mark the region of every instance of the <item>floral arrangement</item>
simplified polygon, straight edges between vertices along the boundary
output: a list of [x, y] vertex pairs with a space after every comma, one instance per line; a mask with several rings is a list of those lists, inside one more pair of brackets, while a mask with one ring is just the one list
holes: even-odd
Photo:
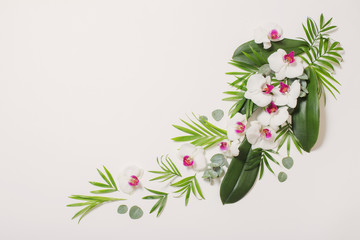
[[[150, 214], [155, 212], [158, 217], [164, 210], [169, 196], [184, 197], [187, 206], [191, 195], [199, 199], [205, 199], [198, 180], [199, 174], [210, 183], [216, 179], [221, 180], [220, 197], [223, 204], [235, 203], [240, 200], [250, 191], [257, 179], [261, 179], [266, 169], [275, 174], [271, 165], [276, 164], [290, 170], [294, 162], [290, 155], [292, 145], [300, 152], [310, 152], [318, 139], [320, 120], [319, 102], [326, 90], [334, 96], [339, 92], [335, 85], [341, 85], [334, 77], [334, 68], [340, 65], [343, 49], [337, 41], [332, 40], [329, 36], [336, 28], [332, 23], [332, 18], [326, 22], [322, 13], [318, 24], [311, 17], [302, 25], [306, 38], [286, 39], [280, 26], [273, 24], [258, 28], [255, 32], [254, 40], [245, 43], [237, 48], [230, 63], [240, 70], [228, 74], [237, 77], [230, 85], [234, 90], [225, 92], [228, 96], [222, 100], [235, 102], [229, 111], [229, 118], [226, 126], [226, 130], [215, 125], [207, 117], [194, 115], [187, 120], [181, 120], [181, 125], [172, 125], [184, 134], [171, 140], [182, 143], [176, 157], [179, 161], [174, 161], [168, 156], [163, 156], [157, 159], [158, 170], [148, 171], [155, 176], [150, 181], [168, 182], [165, 187], [172, 189], [166, 192], [146, 188], [147, 183], [142, 181], [143, 170], [134, 166], [127, 167], [116, 181], [106, 167], [102, 171], [98, 169], [102, 182], [89, 182], [98, 189], [90, 192], [94, 195], [73, 195], [69, 198], [82, 201], [66, 205], [70, 207], [82, 207], [73, 217], [80, 220], [95, 208], [105, 203], [124, 200], [124, 198], [105, 197], [99, 195], [122, 192], [131, 198], [131, 192], [143, 187], [151, 195], [143, 196], [143, 200], [155, 200], [153, 207], [149, 210]], [[129, 212], [130, 218], [135, 219], [142, 217], [143, 211], [139, 206], [132, 206]], [[194, 175], [184, 177], [176, 163], [181, 162], [184, 167], [194, 170]], [[225, 115], [222, 110], [218, 109], [212, 112], [212, 119], [219, 122]], [[128, 213], [128, 205], [119, 205], [118, 214]], [[278, 174], [278, 181], [284, 182], [288, 175], [283, 171]], [[216, 153], [207, 162], [206, 153], [210, 149], [215, 149]], [[284, 146], [286, 155], [282, 160], [278, 161]]]

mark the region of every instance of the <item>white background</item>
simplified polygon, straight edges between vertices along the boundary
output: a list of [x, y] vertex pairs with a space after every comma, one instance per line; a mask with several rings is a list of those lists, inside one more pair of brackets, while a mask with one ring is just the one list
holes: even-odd
[[[359, 66], [360, 51], [358, 45], [360, 37], [359, 29], [358, 1], [158, 1], [77, 1], [1, 1], [0, 6], [0, 225], [0, 239], [186, 239], [322, 239], [360, 239], [359, 136]], [[342, 84], [337, 102], [329, 94], [326, 111], [322, 111], [321, 139], [311, 154], [298, 155], [294, 150], [295, 165], [288, 173], [288, 182], [280, 183], [269, 172], [242, 201], [232, 205], [222, 206], [218, 194], [219, 184], [210, 185], [201, 181], [206, 200], [191, 199], [187, 208], [182, 199], [170, 199], [161, 218], [146, 214], [154, 202], [139, 199], [147, 193], [139, 191], [128, 199], [127, 205], [139, 205], [146, 213], [142, 219], [135, 221], [116, 212], [119, 202], [106, 205], [89, 214], [80, 224], [70, 219], [77, 209], [64, 207], [72, 201], [66, 197], [72, 194], [85, 194], [94, 189], [87, 181], [100, 181], [96, 169], [105, 165], [116, 176], [129, 163], [135, 163], [147, 170], [156, 170], [156, 156], [169, 153], [176, 162], [181, 163], [176, 157], [177, 144], [169, 140], [180, 133], [171, 127], [192, 112], [209, 116], [212, 110], [219, 108], [227, 109], [230, 105], [220, 102], [231, 78], [223, 73], [236, 70], [227, 64], [237, 46], [253, 38], [253, 30], [260, 25], [269, 22], [281, 23], [286, 37], [304, 36], [301, 25], [309, 15], [317, 20], [322, 11], [327, 19], [332, 16], [340, 28], [333, 36], [346, 50], [342, 69], [337, 70], [336, 77]], [[160, 185], [146, 184], [161, 191]], [[149, 179], [153, 175], [146, 173], [144, 179]], [[120, 193], [113, 196], [125, 197]]]

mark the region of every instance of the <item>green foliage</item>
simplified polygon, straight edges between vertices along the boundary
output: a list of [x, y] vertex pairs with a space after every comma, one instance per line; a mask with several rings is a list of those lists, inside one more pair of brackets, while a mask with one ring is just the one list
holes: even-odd
[[307, 47], [308, 45], [304, 40], [283, 39], [282, 41], [276, 42], [272, 42], [272, 46], [268, 49], [263, 48], [262, 44], [257, 44], [252, 40], [243, 44], [236, 49], [233, 56], [233, 60], [241, 63], [246, 64], [244, 70], [250, 69], [248, 65], [257, 68], [267, 63], [267, 59], [271, 54], [279, 49], [283, 49], [287, 52], [294, 51], [296, 56], [303, 52], [303, 47]]
[[302, 152], [302, 148], [301, 144], [297, 138], [292, 130], [292, 126], [289, 122], [285, 122], [287, 123], [283, 126], [280, 126], [279, 130], [277, 132], [278, 134], [275, 140], [275, 141], [279, 140], [279, 143], [277, 151], [279, 151], [284, 144], [287, 143], [287, 156], [291, 155], [290, 154], [291, 140], [294, 144], [294, 145], [301, 154]]
[[106, 189], [91, 191], [91, 193], [98, 194], [110, 193], [118, 191], [118, 189], [114, 180], [111, 174], [106, 168], [104, 165], [103, 167], [106, 174], [106, 177], [104, 173], [102, 173], [98, 168], [97, 170], [99, 174], [105, 182], [106, 183], [94, 182], [90, 181], [89, 183], [97, 187], [104, 188]]
[[[163, 170], [161, 171], [148, 171], [151, 173], [157, 174], [160, 176], [150, 179], [150, 181], [161, 180], [161, 182], [167, 181], [168, 180], [172, 180], [177, 177], [182, 177], [182, 176], [178, 169], [171, 159], [167, 156], [166, 157], [162, 156], [160, 161], [158, 157], [157, 160], [157, 162], [158, 166]], [[165, 158], [165, 162], [164, 160]]]
[[293, 159], [290, 157], [286, 157], [282, 159], [282, 163], [285, 168], [290, 169], [291, 169], [294, 163]]
[[297, 106], [292, 114], [292, 130], [303, 150], [309, 152], [315, 144], [318, 138], [320, 123], [320, 111], [319, 100], [317, 91], [318, 83], [317, 85], [318, 79], [316, 74], [312, 68], [308, 67], [305, 71], [309, 77], [309, 81], [308, 90], [309, 92], [305, 98], [298, 99]]
[[181, 119], [181, 121], [187, 126], [172, 125], [177, 129], [189, 135], [187, 135], [173, 138], [171, 139], [177, 142], [189, 142], [196, 146], [202, 146], [206, 149], [217, 144], [218, 143], [227, 138], [227, 132], [224, 130], [217, 127], [204, 119], [200, 119], [193, 115], [196, 119], [195, 121], [189, 118], [188, 122]]
[[205, 170], [203, 176], [201, 177], [212, 182], [213, 179], [221, 177], [224, 173], [225, 172], [223, 169], [224, 166], [228, 166], [227, 160], [223, 154], [216, 154], [212, 156], [210, 160], [209, 168]]
[[143, 212], [141, 208], [137, 206], [132, 206], [130, 209], [129, 214], [130, 218], [136, 220], [134, 219], [138, 219], [142, 217], [143, 216]]
[[340, 66], [340, 62], [342, 61], [342, 56], [343, 48], [341, 47], [339, 42], [333, 41], [328, 37], [330, 32], [338, 27], [331, 25], [332, 18], [326, 22], [325, 22], [323, 14], [321, 14], [320, 19], [320, 27], [316, 22], [310, 18], [307, 18], [306, 27], [303, 23], [303, 28], [305, 32], [306, 36], [306, 40], [311, 47], [307, 49], [303, 49], [306, 55], [300, 57], [312, 68], [317, 76], [318, 82], [318, 93], [319, 97], [320, 97], [325, 88], [336, 98], [334, 92], [340, 93], [334, 84], [342, 85], [332, 76], [336, 66]]
[[127, 205], [120, 205], [117, 210], [118, 213], [121, 214], [125, 214], [128, 210], [128, 209]]
[[80, 223], [80, 222], [84, 216], [85, 216], [94, 209], [105, 203], [116, 201], [124, 200], [126, 199], [115, 198], [105, 197], [93, 196], [77, 195], [73, 195], [68, 198], [84, 201], [83, 202], [71, 204], [67, 205], [67, 207], [81, 207], [83, 206], [84, 208], [77, 212], [72, 218], [73, 219], [80, 217], [78, 222]]
[[158, 199], [158, 200], [154, 205], [150, 211], [150, 214], [154, 212], [154, 211], [158, 209], [157, 216], [158, 218], [163, 211], [167, 202], [168, 194], [168, 193], [158, 191], [145, 188], [147, 189], [147, 190], [156, 195], [151, 195], [143, 197], [143, 199], [150, 200]]
[[285, 182], [287, 179], [287, 174], [285, 172], [281, 172], [278, 174], [278, 178], [279, 182]]
[[172, 186], [180, 189], [174, 192], [180, 194], [176, 197], [180, 197], [185, 194], [185, 206], [187, 206], [190, 198], [190, 194], [193, 193], [194, 196], [198, 198], [199, 195], [200, 199], [205, 199], [203, 195], [199, 184], [197, 178], [196, 180], [196, 175], [188, 177], [187, 177], [175, 183], [174, 183], [170, 185]]
[[221, 200], [223, 204], [227, 204], [236, 202], [242, 199], [250, 190], [256, 181], [259, 170], [259, 165], [258, 165], [251, 169], [246, 170], [249, 166], [249, 162], [254, 161], [261, 158], [260, 152], [251, 150], [251, 144], [245, 139], [241, 144], [239, 148], [240, 154], [233, 158], [223, 179], [221, 185], [220, 190], [220, 194]]
[[269, 162], [271, 161], [272, 162], [278, 165], [280, 165], [279, 162], [270, 154], [275, 154], [277, 153], [272, 150], [264, 150], [259, 148], [257, 149], [252, 150], [255, 154], [256, 152], [256, 157], [248, 159], [247, 165], [245, 171], [250, 171], [252, 170], [260, 167], [259, 181], [262, 177], [263, 177], [263, 175], [265, 167], [272, 173], [274, 174], [274, 172], [271, 167]]
[[223, 118], [224, 114], [224, 111], [220, 109], [217, 109], [212, 112], [212, 116], [214, 120], [219, 121]]

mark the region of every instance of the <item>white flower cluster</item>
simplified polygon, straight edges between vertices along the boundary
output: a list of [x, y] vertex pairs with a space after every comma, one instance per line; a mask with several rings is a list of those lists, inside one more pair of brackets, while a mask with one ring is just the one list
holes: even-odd
[[[295, 79], [303, 74], [304, 68], [300, 58], [295, 56], [294, 51], [287, 53], [284, 49], [279, 49], [268, 57], [269, 66], [275, 77], [267, 76], [263, 76], [263, 74], [254, 74], [248, 79], [244, 96], [258, 106], [260, 110], [249, 119], [252, 120], [248, 123], [245, 116], [239, 113], [229, 120], [227, 128], [227, 135], [228, 139], [223, 141], [219, 145], [219, 150], [227, 157], [231, 157], [238, 156], [240, 143], [246, 137], [253, 149], [260, 148], [266, 150], [276, 148], [279, 142], [275, 140], [277, 136], [277, 131], [290, 117], [288, 109], [296, 107], [301, 88], [300, 81]], [[190, 167], [197, 171], [205, 170], [206, 166], [205, 151], [200, 147], [196, 147], [190, 144], [184, 144], [180, 149], [180, 155], [185, 166]], [[264, 28], [257, 29], [255, 33], [255, 42], [259, 44], [262, 43], [265, 50], [271, 47], [271, 43], [283, 40], [283, 31], [278, 25], [272, 24]]]

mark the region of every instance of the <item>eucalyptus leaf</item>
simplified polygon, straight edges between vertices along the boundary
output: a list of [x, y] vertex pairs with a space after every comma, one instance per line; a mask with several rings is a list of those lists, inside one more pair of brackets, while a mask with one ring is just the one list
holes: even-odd
[[117, 210], [118, 213], [121, 214], [125, 214], [128, 210], [128, 209], [127, 205], [120, 205]]
[[287, 174], [284, 172], [280, 172], [278, 175], [278, 180], [281, 182], [285, 182], [287, 179]]
[[143, 212], [141, 208], [137, 206], [134, 206], [130, 208], [129, 214], [130, 218], [134, 219], [138, 219], [142, 217], [143, 216]]
[[215, 119], [213, 120], [220, 121], [224, 116], [224, 111], [220, 109], [216, 109], [218, 110], [214, 110], [212, 113], [212, 117]]
[[212, 156], [210, 160], [211, 163], [218, 164], [218, 166], [222, 166], [221, 167], [226, 165], [227, 162], [225, 156], [222, 154], [216, 154]]
[[296, 78], [303, 80], [308, 80], [309, 79], [308, 75], [307, 75], [304, 73]]
[[282, 159], [282, 163], [285, 168], [290, 169], [291, 169], [294, 163], [293, 159], [290, 157], [286, 157]]

